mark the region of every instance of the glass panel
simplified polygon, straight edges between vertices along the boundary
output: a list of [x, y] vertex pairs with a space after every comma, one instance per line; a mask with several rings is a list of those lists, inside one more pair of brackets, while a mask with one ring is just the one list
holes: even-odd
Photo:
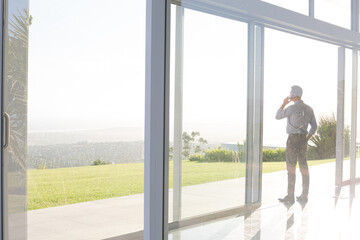
[[4, 239], [26, 239], [27, 234], [26, 223], [26, 176], [27, 164], [26, 160], [27, 134], [27, 73], [28, 63], [27, 59], [28, 49], [28, 28], [30, 21], [28, 7], [28, 1], [24, 0], [18, 1], [9, 1], [5, 8], [4, 41], [4, 69], [3, 110], [5, 113], [5, 128], [9, 127], [4, 141], [9, 145], [3, 150], [3, 203]]
[[294, 0], [290, 1], [286, 0], [262, 0], [262, 1], [270, 3], [274, 5], [294, 11], [305, 15], [308, 15], [309, 10], [309, 1], [307, 0]]
[[[303, 89], [302, 101], [312, 107], [317, 120], [318, 128], [315, 136], [308, 142], [307, 155], [310, 174], [310, 196], [320, 191], [334, 187], [336, 126], [337, 94], [337, 57], [338, 48], [335, 46], [273, 30], [266, 28], [265, 39], [264, 116], [263, 185], [263, 204], [278, 202], [277, 198], [285, 196], [287, 191], [287, 176], [285, 160], [286, 156], [285, 148], [288, 137], [286, 130], [288, 124], [286, 119], [276, 121], [275, 116], [286, 97], [290, 94], [291, 86], [298, 85]], [[301, 194], [302, 182], [300, 171], [296, 170], [296, 185], [295, 190], [296, 196]], [[287, 107], [294, 103], [290, 103]]]
[[247, 24], [191, 10], [185, 9], [184, 16], [183, 69], [183, 76], [176, 74], [181, 67], [181, 61], [174, 54], [181, 54], [181, 47], [175, 52], [175, 44], [181, 42], [181, 36], [176, 34], [176, 7], [180, 13], [180, 7], [172, 6], [172, 26], [171, 75], [170, 158], [169, 222], [175, 222], [201, 215], [205, 215], [222, 210], [238, 207], [244, 205], [245, 183], [245, 154], [247, 94]]
[[315, 18], [330, 23], [349, 29], [350, 29], [351, 25], [351, 1], [349, 0], [315, 0], [315, 8], [314, 6], [315, 12]]
[[98, 1], [53, 1], [31, 0], [31, 13], [34, 18], [30, 33], [29, 74], [28, 190], [28, 240], [53, 239], [103, 239], [132, 233], [143, 229], [144, 153], [144, 99], [145, 85], [144, 79], [145, 39], [145, 1], [118, 1], [114, 0]]

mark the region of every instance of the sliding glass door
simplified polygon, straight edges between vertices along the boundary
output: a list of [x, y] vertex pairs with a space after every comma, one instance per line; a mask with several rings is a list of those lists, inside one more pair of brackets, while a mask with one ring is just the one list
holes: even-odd
[[3, 191], [2, 195], [3, 207], [3, 235], [4, 239], [26, 239], [27, 235], [27, 220], [26, 211], [27, 203], [26, 199], [27, 185], [27, 163], [26, 159], [27, 147], [27, 97], [28, 85], [27, 81], [28, 63], [28, 30], [31, 20], [29, 16], [28, 1], [23, 0], [17, 1], [5, 1], [4, 6], [4, 19], [3, 44], [3, 107], [3, 132], [2, 171]]
[[29, 6], [34, 19], [30, 29], [29, 59], [28, 150], [28, 240], [69, 239], [105, 239], [119, 236], [139, 234], [143, 229], [144, 153], [144, 77], [145, 1], [91, 0], [87, 1], [55, 0], [50, 1], [32, 0]]
[[24, 0], [7, 0], [5, 6], [3, 77], [3, 190], [4, 240], [104, 239], [120, 236], [141, 238], [143, 227], [144, 185], [144, 77], [145, 1], [126, 2], [113, 0], [99, 1], [51, 1], [33, 0], [29, 2]]
[[[264, 126], [263, 169], [263, 204], [273, 204], [278, 202], [277, 198], [285, 196], [287, 192], [287, 182], [286, 161], [287, 123], [286, 119], [279, 120], [275, 119], [276, 113], [282, 104], [284, 99], [289, 96], [292, 85], [299, 85], [303, 90], [302, 100], [313, 109], [318, 126], [315, 136], [308, 141], [307, 156], [310, 175], [310, 196], [334, 187], [335, 180], [334, 176], [336, 152], [336, 132], [338, 81], [338, 47], [333, 45], [266, 28], [265, 33], [265, 60], [264, 99]], [[302, 190], [302, 178], [299, 169], [296, 169], [296, 196], [300, 195]], [[300, 48], [293, 46], [302, 46]]]
[[246, 134], [247, 86], [247, 24], [224, 18], [188, 9], [184, 9], [178, 6], [172, 6], [173, 23], [173, 46], [175, 55], [172, 59], [170, 106], [171, 107], [170, 158], [170, 204], [175, 206], [170, 211], [170, 219], [176, 221], [235, 207], [239, 207], [245, 203], [245, 168]]

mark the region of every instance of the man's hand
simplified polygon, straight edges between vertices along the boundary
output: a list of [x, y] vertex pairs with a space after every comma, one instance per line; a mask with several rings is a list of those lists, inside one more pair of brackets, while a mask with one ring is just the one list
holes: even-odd
[[283, 109], [284, 109], [287, 104], [291, 101], [289, 98], [290, 97], [286, 97], [283, 101], [283, 103], [280, 108]]

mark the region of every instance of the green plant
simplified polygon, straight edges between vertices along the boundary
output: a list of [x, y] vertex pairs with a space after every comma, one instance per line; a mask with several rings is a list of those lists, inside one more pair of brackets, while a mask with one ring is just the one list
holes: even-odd
[[[12, 137], [9, 139], [11, 148], [12, 162], [16, 164], [18, 169], [25, 172], [27, 167], [26, 158], [26, 143], [25, 145], [26, 139], [27, 102], [28, 54], [28, 42], [29, 28], [32, 18], [27, 10], [19, 11], [9, 16], [9, 26], [7, 31], [5, 44], [3, 56], [6, 56], [6, 63], [4, 66], [6, 70], [3, 81], [3, 85], [5, 89], [8, 88], [7, 95], [8, 103], [7, 108], [7, 112], [11, 118], [11, 133]], [[18, 180], [22, 181], [21, 178]]]
[[170, 147], [169, 150], [169, 160], [172, 161], [174, 157], [174, 147]]
[[191, 146], [191, 142], [194, 141], [194, 138], [186, 132], [183, 132], [182, 137], [183, 145], [183, 149], [182, 154], [185, 159], [186, 159], [190, 156]]
[[[182, 154], [185, 159], [187, 159], [189, 158], [191, 153], [193, 152], [197, 153], [201, 153], [204, 146], [204, 145], [208, 143], [207, 140], [201, 137], [199, 132], [194, 131], [189, 134], [187, 132], [183, 132], [182, 137], [183, 145], [183, 149]], [[191, 149], [194, 147], [194, 150]]]
[[93, 161], [92, 165], [94, 166], [101, 165], [105, 165], [110, 164], [110, 162], [106, 162], [100, 159], [96, 159], [98, 160]]
[[197, 140], [198, 143], [195, 147], [195, 153], [199, 153], [201, 152], [204, 145], [208, 143], [207, 140], [201, 137], [200, 136]]
[[207, 162], [231, 162], [235, 160], [235, 155], [233, 151], [229, 151], [224, 149], [218, 148], [219, 149], [215, 149], [205, 150], [204, 160]]
[[204, 161], [204, 155], [197, 153], [193, 154], [192, 153], [189, 157], [189, 161], [193, 161], [202, 162]]
[[278, 149], [264, 149], [263, 152], [263, 162], [271, 162], [282, 161], [286, 161], [286, 150], [281, 148], [276, 148]]
[[47, 168], [46, 164], [42, 164], [42, 163], [38, 165], [37, 169], [41, 170], [42, 169], [47, 169]]
[[[336, 155], [336, 130], [337, 122], [335, 118], [334, 114], [328, 116], [323, 116], [319, 118], [318, 124], [318, 128], [316, 134], [310, 139], [310, 143], [308, 146], [308, 151], [307, 153], [308, 159], [323, 159], [334, 158]], [[344, 155], [347, 156], [349, 155], [350, 135], [350, 130], [349, 126], [345, 126], [344, 131]]]
[[242, 150], [234, 152], [235, 156], [235, 162], [245, 162], [246, 155], [246, 151], [245, 150]]

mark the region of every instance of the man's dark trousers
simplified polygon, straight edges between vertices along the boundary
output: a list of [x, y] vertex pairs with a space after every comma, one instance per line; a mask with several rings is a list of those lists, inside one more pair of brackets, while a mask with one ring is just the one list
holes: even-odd
[[286, 160], [288, 175], [288, 195], [293, 197], [295, 189], [296, 169], [296, 163], [299, 162], [300, 171], [302, 175], [302, 185], [303, 189], [302, 194], [303, 197], [307, 197], [309, 189], [309, 173], [306, 156], [307, 148], [307, 140], [305, 134], [289, 134], [286, 147]]

